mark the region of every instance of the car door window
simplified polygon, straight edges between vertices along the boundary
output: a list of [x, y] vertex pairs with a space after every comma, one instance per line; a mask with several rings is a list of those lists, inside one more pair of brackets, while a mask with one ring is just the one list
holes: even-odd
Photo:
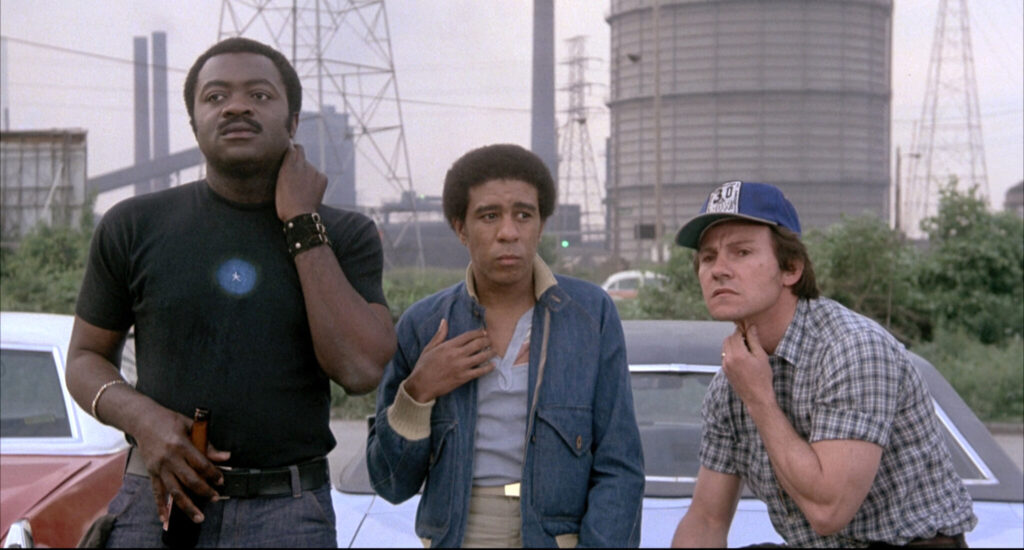
[[6, 438], [13, 437], [71, 437], [71, 430], [57, 366], [53, 352], [10, 349], [3, 349], [0, 354], [0, 437]]

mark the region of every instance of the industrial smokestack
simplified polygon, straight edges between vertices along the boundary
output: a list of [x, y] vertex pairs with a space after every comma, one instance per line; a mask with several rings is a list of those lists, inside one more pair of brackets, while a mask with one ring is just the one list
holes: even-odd
[[9, 96], [8, 86], [7, 59], [7, 38], [0, 38], [0, 116], [2, 116], [2, 129], [6, 131], [10, 129]]
[[[134, 126], [135, 136], [134, 156], [135, 164], [143, 163], [151, 159], [150, 146], [149, 99], [147, 37], [134, 37]], [[145, 194], [150, 191], [150, 181], [135, 183], [135, 195]]]
[[[169, 156], [169, 129], [167, 47], [166, 33], [161, 31], [152, 32], [153, 100], [153, 159]], [[169, 188], [169, 178], [165, 176], [153, 180], [152, 187], [154, 191]]]
[[557, 179], [558, 171], [557, 140], [557, 127], [555, 115], [555, 59], [554, 36], [554, 0], [534, 0], [533, 55], [532, 105], [531, 132], [531, 150], [545, 162], [553, 177]]

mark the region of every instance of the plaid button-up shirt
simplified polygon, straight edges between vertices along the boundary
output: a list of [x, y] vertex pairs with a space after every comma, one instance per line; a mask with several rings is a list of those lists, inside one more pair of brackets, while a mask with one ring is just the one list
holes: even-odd
[[865, 500], [849, 524], [838, 533], [825, 537], [816, 534], [794, 501], [780, 488], [757, 428], [721, 370], [710, 385], [702, 406], [704, 426], [700, 455], [702, 465], [712, 470], [742, 477], [754, 493], [766, 503], [773, 525], [789, 545], [824, 547], [864, 546], [871, 541], [904, 544], [915, 538], [929, 538], [939, 533], [953, 535], [969, 531], [976, 523], [969, 494], [956, 473], [941, 434], [930, 395], [902, 345], [876, 323], [829, 299], [800, 300], [794, 318], [770, 359], [777, 402], [797, 432], [808, 442], [835, 439], [855, 439], [875, 443], [883, 448], [877, 475]]

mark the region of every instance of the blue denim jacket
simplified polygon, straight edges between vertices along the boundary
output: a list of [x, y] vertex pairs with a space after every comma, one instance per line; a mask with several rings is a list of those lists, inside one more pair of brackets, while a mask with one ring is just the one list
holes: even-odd
[[[644, 478], [641, 444], [634, 411], [624, 339], [617, 311], [609, 296], [594, 284], [567, 277], [555, 277], [539, 258], [535, 262], [535, 285], [538, 297], [533, 316], [529, 365], [527, 434], [509, 434], [527, 441], [521, 481], [522, 544], [526, 547], [555, 547], [557, 535], [578, 533], [580, 546], [635, 547], [639, 545]], [[418, 406], [404, 393], [396, 400], [400, 387], [443, 318], [449, 322], [448, 338], [484, 326], [484, 309], [471, 295], [464, 281], [410, 306], [397, 325], [398, 347], [378, 389], [375, 422], [368, 435], [367, 460], [371, 482], [378, 495], [395, 504], [412, 497], [426, 481], [416, 517], [416, 533], [436, 547], [460, 547], [465, 533], [472, 482], [477, 388], [475, 380], [437, 398], [432, 407]], [[410, 433], [409, 418], [429, 414], [429, 426], [408, 439], [398, 432]]]

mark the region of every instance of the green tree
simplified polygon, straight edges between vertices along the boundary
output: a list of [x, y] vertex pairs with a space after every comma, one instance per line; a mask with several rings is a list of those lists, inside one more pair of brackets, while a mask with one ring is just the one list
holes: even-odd
[[621, 317], [632, 319], [684, 319], [707, 320], [711, 319], [704, 302], [699, 283], [692, 265], [694, 250], [677, 246], [672, 248], [668, 263], [661, 269], [651, 268], [668, 276], [668, 281], [660, 287], [646, 286], [641, 289], [635, 301], [618, 304]]
[[930, 301], [938, 319], [952, 327], [961, 327], [984, 343], [1001, 343], [1012, 337], [1024, 334], [1024, 221], [1009, 212], [992, 213], [977, 193], [977, 187], [960, 193], [952, 183], [941, 189], [938, 213], [922, 222], [922, 228], [929, 236], [929, 249], [920, 269], [920, 284]]
[[821, 293], [860, 313], [872, 318], [887, 328], [904, 343], [931, 337], [932, 323], [930, 313], [916, 285], [915, 268], [918, 258], [916, 251], [894, 230], [876, 216], [866, 215], [852, 218], [843, 217], [841, 221], [823, 230], [811, 230], [804, 237]]
[[[38, 225], [23, 238], [16, 250], [6, 250], [0, 258], [0, 309], [8, 311], [27, 311], [72, 314], [84, 273], [92, 230], [92, 216], [83, 216], [82, 224], [78, 227]], [[87, 205], [85, 211], [91, 211], [91, 205]]]
[[983, 344], [973, 335], [967, 333], [963, 327], [949, 328], [939, 326], [933, 341], [915, 346], [914, 351], [931, 362], [942, 374], [980, 419], [987, 422], [1002, 422], [1019, 423], [1024, 422], [1024, 369], [1021, 364], [1021, 358], [1024, 354], [1024, 340], [1020, 337], [1009, 338], [1001, 344]]

